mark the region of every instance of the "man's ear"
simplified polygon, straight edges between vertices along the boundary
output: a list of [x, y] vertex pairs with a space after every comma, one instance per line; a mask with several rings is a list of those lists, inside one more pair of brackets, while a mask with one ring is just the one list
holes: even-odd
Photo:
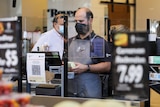
[[52, 24], [55, 29], [55, 27], [56, 23], [54, 21], [53, 24]]
[[90, 24], [92, 24], [93, 20], [94, 19], [90, 17]]

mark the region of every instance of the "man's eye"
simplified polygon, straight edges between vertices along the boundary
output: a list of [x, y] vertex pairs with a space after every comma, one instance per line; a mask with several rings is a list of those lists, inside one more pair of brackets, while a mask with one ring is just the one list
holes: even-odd
[[79, 22], [83, 22], [83, 20], [79, 20]]
[[80, 23], [84, 21], [82, 20], [75, 20], [76, 23]]

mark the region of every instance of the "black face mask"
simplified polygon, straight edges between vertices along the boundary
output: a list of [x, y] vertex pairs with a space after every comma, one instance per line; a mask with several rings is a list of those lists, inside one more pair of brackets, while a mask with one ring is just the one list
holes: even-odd
[[89, 30], [89, 25], [82, 24], [80, 23], [76, 23], [75, 28], [78, 34], [80, 34], [85, 35]]

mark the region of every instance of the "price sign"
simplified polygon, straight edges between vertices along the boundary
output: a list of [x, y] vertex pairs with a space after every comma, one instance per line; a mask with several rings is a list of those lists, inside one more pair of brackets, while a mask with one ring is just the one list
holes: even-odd
[[148, 58], [147, 54], [148, 50], [147, 49], [148, 37], [147, 33], [143, 32], [131, 32], [129, 33], [118, 33], [114, 35], [114, 39], [113, 42], [114, 46], [113, 51], [113, 56], [114, 56], [112, 65], [114, 85], [114, 90], [115, 96], [123, 98], [132, 99], [137, 99], [146, 98], [148, 97], [148, 93], [147, 95], [149, 89], [148, 84]]
[[133, 64], [128, 66], [126, 65], [118, 65], [117, 68], [117, 72], [120, 74], [119, 79], [119, 83], [140, 83], [142, 81], [143, 73], [143, 66], [141, 65], [133, 65]]
[[19, 59], [21, 51], [21, 46], [20, 42], [21, 40], [20, 36], [21, 32], [20, 26], [18, 26], [19, 22], [18, 23], [18, 18], [16, 17], [12, 17], [14, 18], [0, 18], [0, 69], [2, 69], [4, 73], [9, 74], [17, 74], [20, 69], [19, 64]]
[[6, 58], [6, 65], [7, 67], [16, 66], [18, 63], [17, 51], [15, 50], [6, 50], [5, 56]]

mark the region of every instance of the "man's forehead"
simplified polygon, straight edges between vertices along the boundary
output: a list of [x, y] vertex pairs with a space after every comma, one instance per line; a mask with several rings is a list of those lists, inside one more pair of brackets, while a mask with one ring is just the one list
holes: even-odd
[[86, 17], [86, 11], [85, 13], [84, 9], [82, 9], [78, 10], [75, 14], [75, 16], [80, 17]]
[[74, 17], [76, 18], [74, 19], [85, 19], [87, 17], [83, 15], [78, 15]]
[[83, 12], [77, 12], [75, 15], [75, 20], [79, 20], [86, 19], [86, 13], [85, 12], [81, 13]]

